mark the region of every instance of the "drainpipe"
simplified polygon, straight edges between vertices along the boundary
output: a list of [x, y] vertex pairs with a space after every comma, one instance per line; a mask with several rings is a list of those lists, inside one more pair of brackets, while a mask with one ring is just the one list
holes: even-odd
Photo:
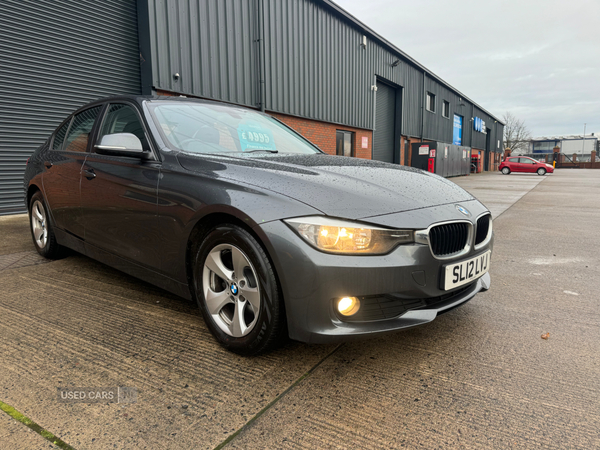
[[471, 149], [473, 148], [473, 144], [474, 126], [474, 105], [472, 102], [471, 106], [471, 110], [470, 127], [470, 145]]
[[422, 106], [421, 105], [422, 113], [421, 135], [420, 139], [421, 141], [422, 142], [423, 142], [424, 134], [424, 129], [426, 113], [425, 109], [426, 93], [426, 71], [423, 71], [423, 85]]
[[259, 84], [260, 109], [263, 113], [265, 110], [266, 97], [265, 86], [265, 69], [264, 46], [264, 0], [258, 0], [258, 4], [259, 12], [258, 10], [259, 26], [259, 71], [260, 69]]

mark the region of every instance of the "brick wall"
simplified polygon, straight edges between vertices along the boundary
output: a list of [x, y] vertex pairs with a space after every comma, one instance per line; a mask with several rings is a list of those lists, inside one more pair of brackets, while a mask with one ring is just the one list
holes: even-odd
[[[371, 159], [372, 139], [372, 130], [367, 130], [339, 125], [286, 115], [278, 113], [267, 112], [277, 118], [319, 147], [325, 152], [332, 155], [336, 155], [336, 131], [341, 130], [354, 132], [354, 156], [365, 159]], [[367, 148], [362, 148], [362, 141], [363, 137], [367, 137]]]
[[[431, 142], [430, 140], [424, 139], [422, 140], [418, 138], [413, 138], [401, 136], [401, 150], [400, 161], [401, 165], [405, 165], [410, 166], [412, 162], [412, 144], [416, 143], [425, 142]], [[409, 144], [408, 155], [405, 154], [405, 147], [407, 140]]]
[[477, 166], [477, 172], [479, 173], [483, 171], [484, 167], [484, 151], [479, 149], [473, 148], [472, 147], [472, 151], [471, 156], [476, 157], [474, 156], [479, 156], [479, 158]]

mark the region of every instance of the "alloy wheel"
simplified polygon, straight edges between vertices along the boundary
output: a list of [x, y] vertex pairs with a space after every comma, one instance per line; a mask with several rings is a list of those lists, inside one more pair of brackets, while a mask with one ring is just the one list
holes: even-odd
[[229, 244], [219, 244], [209, 252], [204, 263], [203, 272], [203, 292], [207, 310], [218, 327], [228, 335], [238, 338], [248, 335], [253, 329], [257, 321], [261, 304], [261, 294], [255, 269], [247, 256], [238, 248]]
[[33, 204], [31, 211], [31, 224], [34, 237], [35, 241], [39, 248], [43, 249], [46, 245], [48, 237], [47, 218], [43, 204], [37, 199]]

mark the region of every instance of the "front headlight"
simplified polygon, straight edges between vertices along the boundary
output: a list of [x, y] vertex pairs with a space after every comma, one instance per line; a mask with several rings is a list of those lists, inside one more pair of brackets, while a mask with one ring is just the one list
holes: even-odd
[[410, 230], [394, 230], [376, 227], [363, 224], [317, 216], [311, 216], [284, 220], [289, 226], [310, 244], [316, 248], [325, 252], [345, 254], [386, 254], [397, 245], [414, 242], [414, 232]]

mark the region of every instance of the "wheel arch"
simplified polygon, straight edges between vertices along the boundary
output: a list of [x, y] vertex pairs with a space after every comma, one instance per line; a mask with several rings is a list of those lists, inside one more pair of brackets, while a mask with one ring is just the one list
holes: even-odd
[[195, 294], [193, 286], [193, 260], [194, 254], [208, 232], [214, 227], [220, 224], [231, 224], [236, 225], [248, 232], [262, 247], [273, 269], [276, 280], [284, 319], [283, 323], [287, 325], [287, 318], [285, 310], [285, 301], [280, 277], [273, 256], [270, 251], [271, 246], [264, 242], [266, 237], [256, 232], [254, 227], [255, 223], [251, 220], [245, 221], [230, 212], [216, 211], [205, 215], [197, 220], [188, 237], [186, 245], [185, 258], [185, 264], [186, 276], [192, 299], [195, 299]]
[[26, 199], [26, 207], [29, 212], [29, 207], [31, 200], [31, 199], [36, 192], [42, 192], [41, 188], [35, 184], [30, 184], [27, 190]]

